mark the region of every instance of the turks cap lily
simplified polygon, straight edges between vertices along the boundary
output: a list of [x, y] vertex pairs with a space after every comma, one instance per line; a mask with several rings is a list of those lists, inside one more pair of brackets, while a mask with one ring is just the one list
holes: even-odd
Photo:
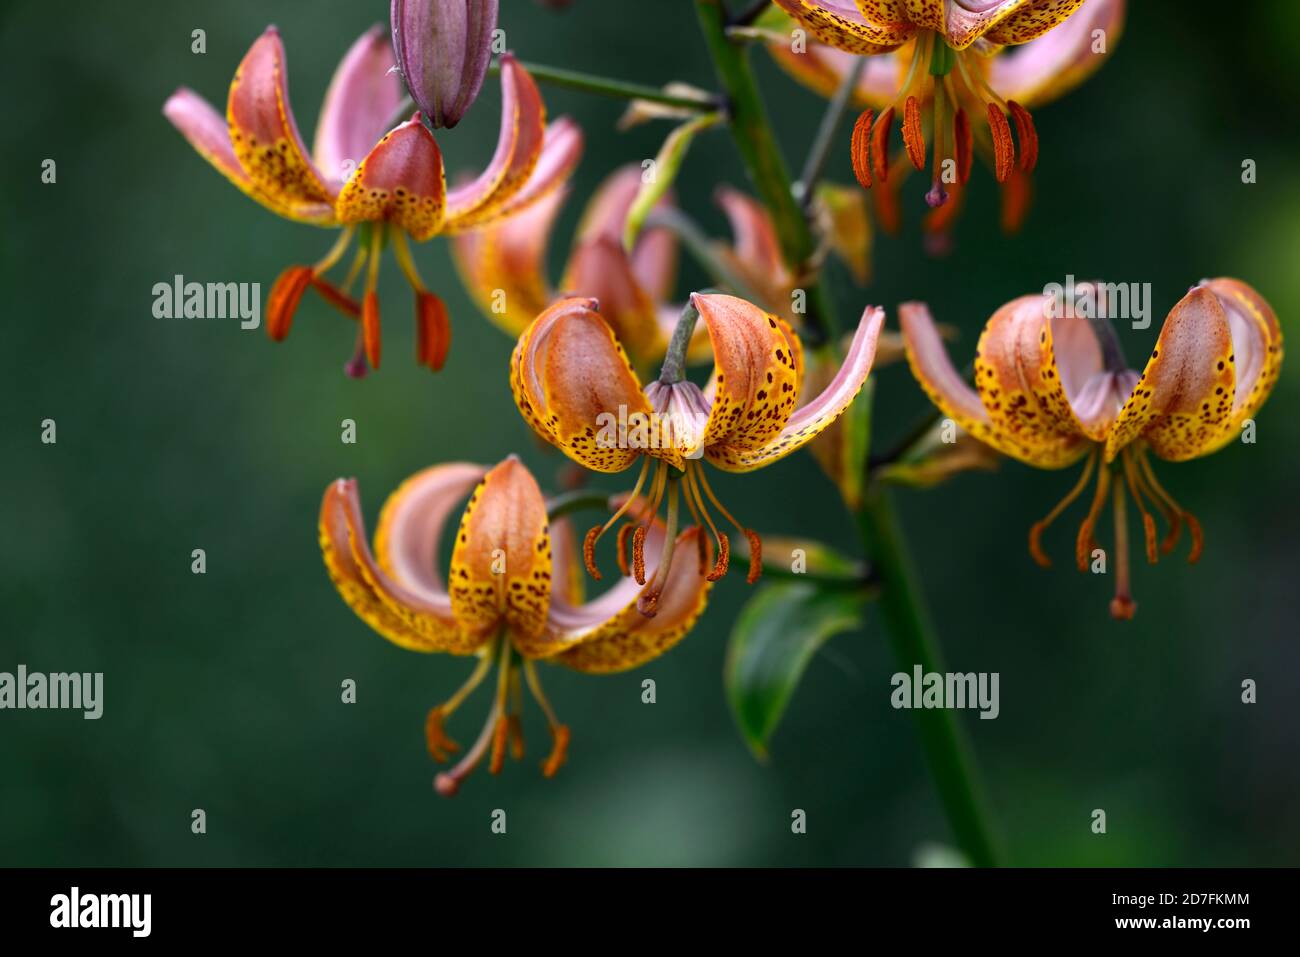
[[416, 104], [435, 128], [454, 127], [477, 97], [484, 81], [491, 57], [492, 36], [498, 22], [499, 0], [391, 0], [390, 20], [396, 64]]
[[[508, 747], [517, 760], [522, 757], [521, 676], [546, 717], [553, 745], [542, 770], [551, 777], [565, 760], [569, 735], [542, 691], [535, 663], [542, 659], [586, 673], [610, 673], [633, 668], [667, 651], [687, 633], [703, 610], [710, 586], [703, 576], [684, 564], [666, 576], [659, 599], [659, 615], [651, 621], [635, 611], [643, 586], [626, 578], [592, 601], [581, 601], [572, 534], [564, 518], [550, 523], [546, 503], [534, 477], [513, 455], [493, 468], [458, 462], [435, 466], [410, 477], [388, 499], [381, 512], [372, 550], [368, 543], [356, 480], [339, 479], [326, 488], [320, 513], [319, 538], [327, 571], [345, 602], [375, 631], [403, 649], [478, 657], [478, 663], [463, 686], [427, 715], [426, 736], [430, 755], [441, 763], [460, 748], [444, 732], [444, 723], [497, 665], [496, 691], [486, 721], [474, 745], [450, 771], [438, 775], [434, 784], [441, 795], [451, 795], [487, 755], [492, 773], [500, 771]], [[438, 572], [439, 543], [450, 515], [468, 497], [452, 549], [448, 578]], [[702, 533], [693, 528], [677, 535], [678, 544], [693, 546]], [[647, 532], [658, 543], [666, 531], [658, 522]]]
[[[1032, 111], [1072, 91], [1102, 66], [1122, 34], [1127, 0], [1085, 0], [1075, 13], [1049, 32], [1020, 45], [996, 48], [984, 39], [972, 46], [990, 55], [966, 57], [962, 67], [983, 80], [991, 92], [1008, 103], [1013, 101]], [[779, 65], [801, 83], [829, 98], [856, 67], [857, 55], [820, 43], [810, 43], [798, 53], [786, 39], [769, 42], [767, 48]], [[905, 85], [923, 38], [915, 37], [893, 52], [868, 58], [854, 90], [854, 100], [861, 109], [887, 111]], [[1028, 173], [1013, 168], [1002, 185], [1003, 228], [1015, 232], [1023, 220], [1029, 200]], [[888, 188], [874, 191], [881, 223], [892, 231], [899, 225], [895, 193], [911, 169], [911, 164], [883, 157]], [[926, 219], [927, 233], [942, 233], [950, 226], [961, 199], [961, 184], [947, 183], [952, 202], [930, 212]], [[972, 147], [996, 170], [997, 162], [986, 129], [977, 126]], [[948, 81], [917, 90], [921, 112], [934, 110], [934, 86], [943, 86], [946, 96]], [[955, 135], [950, 147], [956, 153]]]
[[[705, 390], [667, 369], [644, 389], [622, 347], [592, 299], [562, 299], [542, 313], [523, 333], [511, 358], [511, 385], [520, 412], [537, 433], [582, 466], [598, 472], [621, 472], [640, 462], [640, 471], [628, 503], [604, 524], [589, 530], [582, 552], [588, 573], [600, 580], [593, 553], [598, 539], [622, 518], [617, 547], [620, 570], [627, 574], [627, 538], [632, 536], [633, 576], [650, 585], [639, 606], [650, 616], [671, 566], [681, 499], [698, 527], [707, 527], [717, 545], [717, 560], [706, 576], [712, 582], [727, 572], [730, 551], [728, 536], [717, 528], [709, 505], [749, 540], [751, 584], [761, 569], [761, 545], [755, 532], [736, 521], [712, 491], [701, 458], [726, 471], [745, 472], [773, 463], [813, 440], [851, 404], [869, 374], [884, 314], [880, 308], [866, 308], [840, 371], [817, 397], [797, 409], [803, 373], [803, 349], [798, 336], [783, 320], [742, 299], [726, 295], [694, 293], [690, 302], [707, 328], [716, 366]], [[666, 500], [667, 529], [657, 575], [646, 577], [645, 556], [652, 519]], [[703, 539], [698, 563], [704, 569]]]
[[[1094, 284], [1076, 287], [1083, 309], [1061, 309], [1052, 295], [1030, 295], [1008, 302], [988, 320], [976, 350], [974, 389], [952, 367], [925, 305], [905, 303], [899, 313], [912, 370], [934, 403], [963, 429], [1004, 454], [1039, 468], [1059, 469], [1087, 459], [1080, 478], [1064, 499], [1029, 531], [1029, 550], [1037, 563], [1051, 565], [1039, 542], [1043, 531], [1084, 491], [1094, 470], [1099, 476], [1091, 505], [1076, 537], [1076, 564], [1085, 571], [1096, 544], [1092, 533], [1108, 498], [1113, 502], [1116, 592], [1110, 607], [1114, 618], [1129, 619], [1137, 609], [1131, 594], [1125, 490], [1140, 512], [1148, 562], [1172, 550], [1185, 524], [1191, 535], [1190, 563], [1200, 558], [1203, 540], [1199, 522], [1171, 496], [1157, 479], [1147, 452], [1168, 461], [1184, 461], [1213, 452], [1233, 440], [1265, 401], [1279, 374], [1283, 353], [1281, 328], [1271, 307], [1253, 288], [1233, 278], [1203, 280], [1171, 309], [1143, 372], [1128, 368], [1107, 315], [1107, 289]], [[1169, 532], [1160, 544], [1151, 509], [1163, 514]]]
[[[400, 104], [401, 92], [387, 38], [378, 27], [366, 33], [348, 51], [335, 73], [321, 111], [311, 155], [303, 144], [289, 101], [284, 46], [272, 26], [251, 46], [236, 72], [230, 88], [225, 119], [196, 93], [181, 87], [164, 105], [164, 113], [203, 157], [246, 194], [274, 212], [291, 220], [342, 230], [330, 251], [313, 266], [291, 266], [279, 276], [267, 299], [268, 333], [275, 341], [285, 338], [304, 291], [310, 286], [349, 317], [360, 320], [357, 350], [346, 368], [355, 377], [379, 365], [381, 352], [379, 307], [376, 290], [382, 249], [387, 241], [416, 295], [416, 360], [436, 370], [444, 363], [450, 340], [449, 318], [442, 301], [423, 284], [411, 256], [407, 236], [420, 243], [439, 233], [453, 233], [520, 212], [564, 182], [581, 151], [581, 133], [565, 118], [546, 127], [542, 100], [531, 77], [508, 55], [502, 57], [503, 116], [495, 155], [480, 177], [448, 191], [439, 146], [418, 115], [384, 133], [384, 125]], [[343, 258], [356, 237], [359, 247], [346, 280], [339, 287], [323, 277]], [[363, 301], [356, 302], [348, 291], [365, 269]]]
[[[949, 184], [960, 190], [968, 181], [976, 145], [991, 158], [997, 180], [1003, 184], [1018, 170], [1025, 175], [1033, 171], [1038, 157], [1038, 140], [1033, 120], [1024, 103], [999, 92], [989, 84], [987, 54], [1002, 46], [1028, 43], [1063, 25], [1085, 0], [855, 0], [777, 0], [777, 4], [802, 24], [815, 39], [853, 55], [890, 54], [909, 46], [906, 70], [878, 119], [871, 108], [861, 113], [852, 136], [851, 155], [856, 175], [864, 187], [889, 180], [889, 142], [895, 117], [900, 118], [906, 155], [916, 170], [926, 169], [925, 129], [932, 131], [932, 183], [925, 200], [933, 209], [949, 200]], [[891, 71], [878, 68], [865, 75], [870, 89], [878, 88]]]

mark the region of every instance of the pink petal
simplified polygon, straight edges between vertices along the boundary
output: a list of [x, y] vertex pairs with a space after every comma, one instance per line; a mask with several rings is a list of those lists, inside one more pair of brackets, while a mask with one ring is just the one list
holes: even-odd
[[899, 319], [909, 356], [923, 385], [936, 391], [949, 408], [962, 417], [986, 424], [989, 419], [979, 395], [963, 378], [951, 363], [937, 328], [926, 305], [918, 302], [907, 302], [899, 306]]
[[381, 28], [375, 26], [356, 41], [339, 64], [325, 96], [316, 131], [313, 155], [318, 168], [335, 184], [341, 184], [369, 152], [387, 129], [387, 125], [401, 101], [401, 86], [397, 75], [391, 72], [394, 60], [387, 36]]

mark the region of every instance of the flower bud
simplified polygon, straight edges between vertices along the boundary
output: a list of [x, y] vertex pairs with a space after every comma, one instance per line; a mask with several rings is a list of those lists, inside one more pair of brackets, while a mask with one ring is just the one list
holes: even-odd
[[491, 56], [492, 35], [497, 25], [500, 0], [391, 0], [391, 23], [396, 63], [414, 100], [435, 128], [454, 127], [476, 99], [484, 80]]

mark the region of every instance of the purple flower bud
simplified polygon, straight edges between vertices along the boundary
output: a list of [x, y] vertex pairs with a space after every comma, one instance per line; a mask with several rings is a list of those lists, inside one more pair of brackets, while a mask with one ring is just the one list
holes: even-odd
[[498, 21], [499, 0], [391, 0], [391, 22], [395, 60], [413, 99], [435, 128], [454, 127], [476, 99], [484, 80], [491, 55], [492, 36]]

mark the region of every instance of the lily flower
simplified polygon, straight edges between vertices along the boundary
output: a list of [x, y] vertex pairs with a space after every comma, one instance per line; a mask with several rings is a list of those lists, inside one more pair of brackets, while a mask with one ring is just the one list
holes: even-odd
[[[1222, 278], [1202, 281], [1171, 309], [1143, 372], [1127, 367], [1108, 313], [1106, 289], [1091, 283], [1075, 288], [1085, 308], [1062, 310], [1052, 295], [1030, 295], [1008, 302], [988, 320], [976, 350], [974, 389], [952, 367], [925, 304], [907, 302], [899, 310], [911, 370], [935, 404], [961, 428], [1009, 457], [1040, 468], [1061, 469], [1086, 459], [1079, 481], [1049, 514], [1030, 528], [1029, 547], [1034, 560], [1044, 568], [1051, 565], [1039, 542], [1043, 532], [1086, 488], [1094, 470], [1098, 478], [1092, 503], [1076, 535], [1075, 564], [1085, 572], [1096, 543], [1093, 530], [1108, 499], [1113, 503], [1116, 592], [1109, 609], [1116, 619], [1130, 619], [1137, 609], [1131, 594], [1125, 490], [1141, 514], [1148, 562], [1173, 549], [1185, 524], [1191, 535], [1189, 562], [1197, 561], [1204, 545], [1200, 523], [1159, 483], [1147, 453], [1169, 461], [1185, 461], [1213, 452], [1235, 439], [1265, 401], [1279, 374], [1283, 355], [1282, 334], [1274, 311], [1258, 292], [1238, 279]], [[1152, 509], [1164, 516], [1169, 532], [1159, 545]]]
[[[1122, 0], [922, 0], [776, 0], [779, 5], [825, 46], [811, 43], [805, 53], [794, 53], [787, 44], [771, 43], [770, 49], [781, 65], [805, 83], [829, 96], [852, 68], [855, 56], [871, 56], [854, 93], [866, 108], [857, 121], [852, 141], [852, 164], [862, 186], [869, 189], [875, 180], [891, 184], [889, 146], [894, 120], [900, 118], [906, 157], [917, 171], [925, 170], [928, 152], [932, 161], [931, 186], [925, 197], [932, 210], [943, 206], [968, 183], [975, 151], [988, 160], [999, 183], [1012, 185], [1011, 200], [1023, 205], [1027, 178], [1038, 162], [1038, 136], [1028, 107], [1041, 104], [1079, 83], [1099, 67], [1105, 56], [1091, 52], [1094, 29], [1107, 31], [1107, 52], [1118, 37], [1125, 13]], [[993, 56], [1003, 47], [1023, 44], [1025, 50]], [[933, 139], [933, 149], [927, 151], [926, 130]]]
[[[456, 462], [425, 469], [404, 482], [384, 503], [372, 550], [368, 542], [356, 480], [338, 479], [325, 490], [318, 533], [326, 567], [342, 598], [365, 623], [394, 644], [409, 650], [478, 657], [469, 679], [446, 701], [430, 710], [426, 723], [427, 746], [433, 759], [442, 763], [460, 747], [445, 734], [444, 724], [497, 665], [496, 690], [484, 726], [464, 758], [434, 781], [437, 792], [450, 797], [487, 755], [492, 774], [499, 772], [508, 746], [516, 761], [523, 756], [521, 676], [545, 715], [552, 739], [551, 753], [543, 763], [544, 776], [553, 776], [565, 760], [570, 734], [544, 695], [535, 662], [548, 661], [587, 673], [611, 673], [631, 669], [667, 651], [689, 631], [705, 607], [710, 585], [694, 568], [683, 565], [664, 578], [657, 617], [650, 621], [635, 610], [644, 587], [627, 578], [585, 604], [572, 588], [575, 551], [565, 519], [549, 522], [546, 502], [532, 474], [512, 455], [493, 468]], [[439, 545], [449, 517], [466, 497], [446, 580], [437, 569]], [[701, 531], [691, 528], [677, 535], [678, 544], [693, 546]], [[658, 522], [647, 532], [657, 543], [667, 532]]]
[[[411, 257], [407, 237], [420, 243], [440, 233], [454, 233], [516, 214], [558, 187], [573, 169], [581, 150], [581, 134], [573, 123], [563, 118], [546, 127], [542, 100], [531, 77], [508, 54], [502, 57], [503, 116], [495, 155], [480, 177], [448, 191], [440, 149], [419, 114], [385, 133], [384, 125], [400, 104], [401, 90], [387, 38], [378, 27], [366, 32], [348, 51], [335, 73], [321, 111], [311, 155], [304, 145], [289, 101], [284, 47], [276, 28], [270, 27], [256, 40], [237, 69], [230, 88], [225, 119], [195, 92], [182, 87], [165, 102], [164, 114], [207, 161], [250, 197], [284, 218], [342, 231], [337, 241], [317, 264], [289, 266], [278, 278], [267, 299], [268, 333], [274, 341], [285, 338], [304, 291], [310, 286], [351, 319], [360, 319], [357, 350], [345, 369], [356, 377], [381, 363], [379, 303], [376, 291], [382, 249], [387, 242], [416, 295], [417, 361], [437, 371], [444, 363], [451, 338], [447, 311], [440, 298], [425, 286]], [[356, 238], [359, 248], [341, 287], [324, 276], [343, 258]], [[360, 304], [348, 290], [365, 269], [365, 286]]]
[[491, 57], [492, 35], [498, 22], [499, 0], [392, 0], [390, 12], [393, 46], [398, 68], [414, 101], [435, 129], [454, 127], [476, 99], [484, 81]]
[[[511, 385], [520, 412], [537, 433], [579, 464], [593, 471], [615, 473], [640, 463], [638, 479], [623, 508], [584, 537], [583, 558], [590, 576], [601, 579], [593, 555], [598, 539], [622, 518], [617, 550], [620, 570], [627, 575], [627, 539], [632, 536], [632, 572], [637, 581], [651, 583], [640, 604], [643, 614], [653, 615], [670, 569], [681, 500], [698, 526], [707, 527], [717, 545], [717, 560], [706, 578], [713, 582], [727, 572], [730, 551], [728, 535], [717, 528], [709, 505], [749, 541], [751, 584], [761, 571], [761, 543], [756, 533], [736, 520], [713, 493], [701, 459], [730, 472], [746, 472], [771, 464], [813, 440], [851, 404], [869, 374], [885, 313], [877, 307], [867, 307], [840, 370], [816, 398], [797, 408], [803, 376], [803, 348], [795, 331], [783, 320], [742, 299], [727, 295], [694, 293], [690, 301], [707, 328], [716, 367], [706, 389], [669, 372], [643, 388], [622, 347], [592, 298], [559, 300], [534, 320], [521, 336], [511, 359]], [[647, 577], [645, 557], [652, 520], [666, 500], [667, 530], [656, 573]]]

